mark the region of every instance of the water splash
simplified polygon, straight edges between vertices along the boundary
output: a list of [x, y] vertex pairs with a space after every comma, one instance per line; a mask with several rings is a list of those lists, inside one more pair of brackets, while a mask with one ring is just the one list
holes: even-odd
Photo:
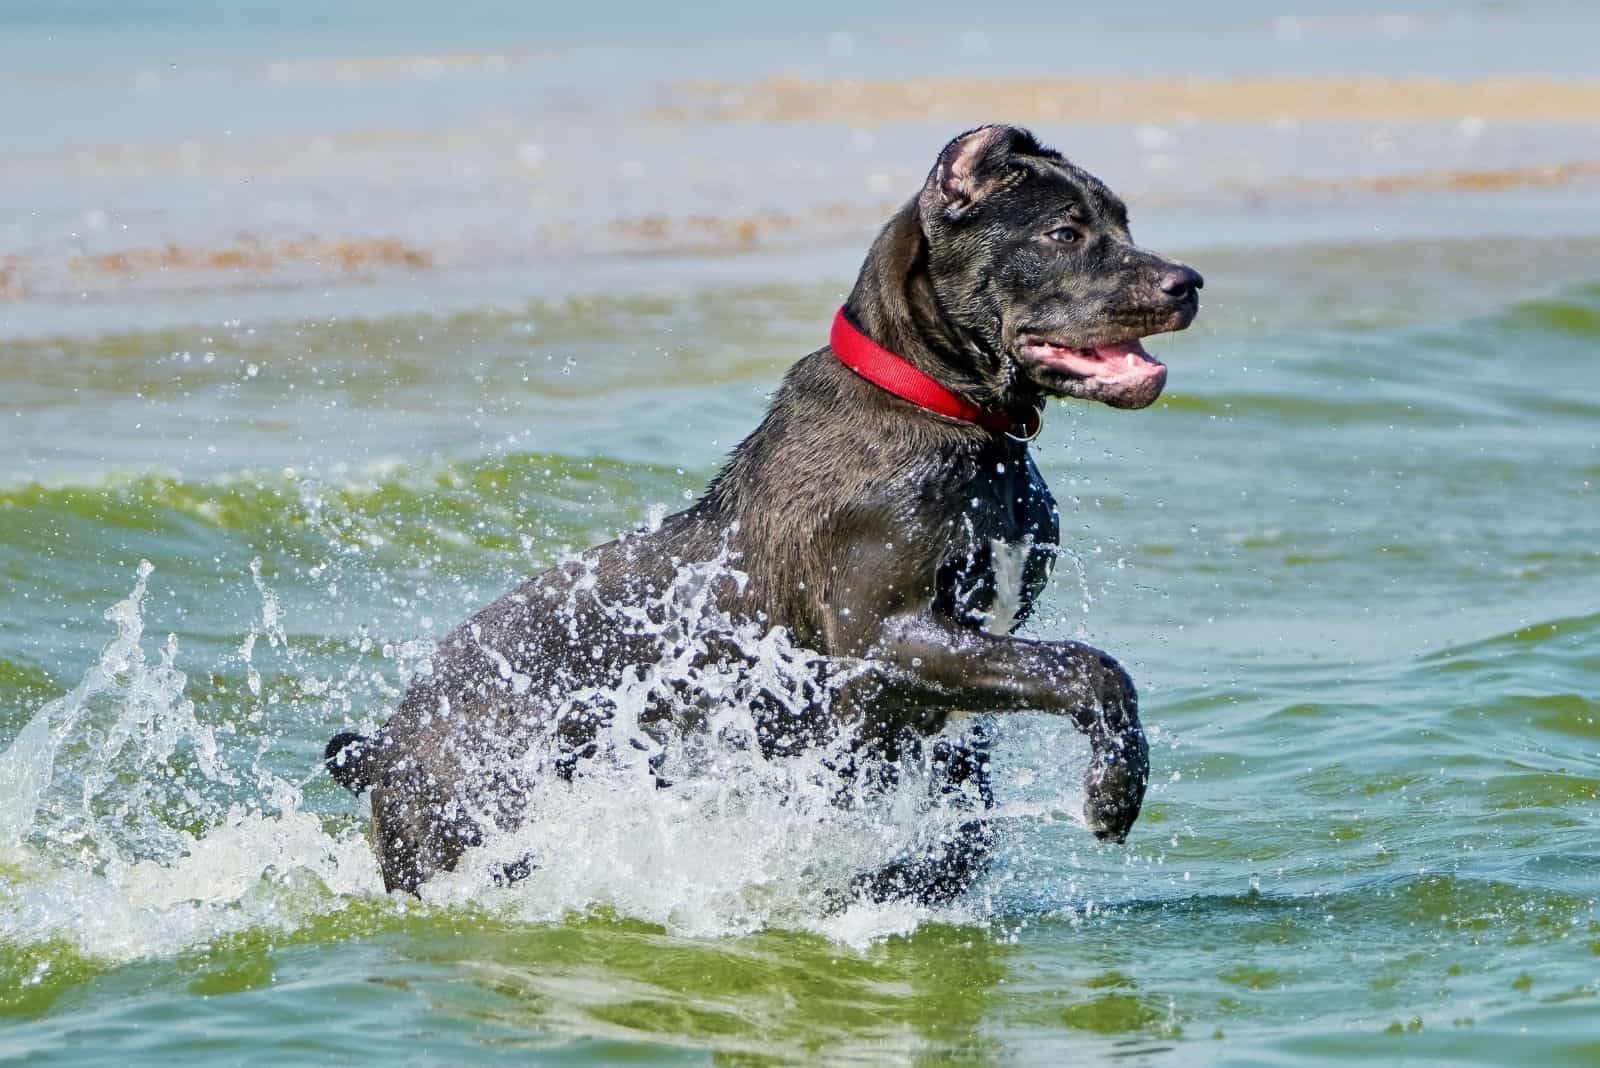
[[[348, 711], [352, 698], [326, 664], [291, 648], [283, 607], [254, 560], [249, 574], [261, 611], [220, 667], [245, 668], [247, 685], [202, 722], [173, 635], [146, 653], [146, 595], [153, 568], [142, 562], [132, 591], [104, 614], [117, 631], [71, 692], [40, 707], [0, 757], [0, 941], [31, 945], [63, 940], [90, 957], [112, 961], [169, 955], [250, 929], [289, 931], [363, 901], [404, 914], [408, 899], [385, 900], [373, 853], [342, 791], [321, 792], [326, 813], [309, 808], [302, 788], [317, 775], [310, 760], [306, 782], [292, 782], [266, 768], [263, 757], [285, 737], [268, 721], [258, 736], [238, 728], [264, 719]], [[458, 869], [424, 886], [426, 908], [486, 908], [524, 922], [546, 923], [601, 907], [691, 936], [722, 936], [775, 927], [810, 930], [855, 946], [913, 928], [931, 918], [974, 920], [974, 912], [845, 903], [851, 878], [949, 831], [963, 814], [937, 803], [928, 763], [913, 763], [862, 805], [839, 804], [838, 751], [819, 749], [769, 760], [757, 743], [752, 698], [763, 691], [799, 705], [814, 674], [814, 657], [778, 632], [736, 627], [715, 607], [714, 587], [740, 577], [725, 559], [685, 569], [657, 604], [613, 609], [615, 625], [658, 634], [663, 655], [597, 696], [614, 710], [600, 753], [573, 783], [546, 775], [534, 781], [527, 822], [469, 852]], [[693, 652], [709, 627], [730, 633], [755, 666], [747, 674], [695, 669]], [[686, 691], [711, 709], [702, 730], [667, 736], [653, 730], [646, 710], [665, 698], [683, 702]], [[288, 664], [297, 700], [283, 701], [254, 663], [262, 644]], [[538, 862], [528, 879], [504, 888], [494, 879], [507, 863], [526, 856]], [[391, 647], [401, 668], [426, 664], [426, 642]], [[657, 789], [655, 772], [669, 770], [673, 788]]]
[[[657, 659], [628, 669], [616, 684], [600, 689], [565, 688], [567, 696], [551, 718], [606, 710], [594, 753], [571, 782], [551, 773], [552, 744], [512, 757], [532, 817], [511, 831], [495, 832], [454, 871], [424, 884], [423, 899], [444, 905], [482, 899], [488, 894], [523, 919], [552, 922], [568, 911], [601, 905], [687, 935], [745, 933], [771, 926], [814, 929], [853, 939], [887, 934], [930, 914], [926, 909], [846, 907], [852, 879], [908, 852], [926, 849], [972, 814], [939, 790], [929, 753], [898, 762], [893, 775], [880, 780], [860, 766], [848, 734], [782, 757], [763, 750], [762, 737], [774, 721], [805, 723], [849, 671], [821, 684], [816, 654], [792, 643], [785, 631], [731, 618], [720, 595], [749, 581], [727, 549], [708, 562], [683, 565], [662, 591], [639, 604], [604, 604], [594, 599], [594, 574], [581, 571], [559, 612], [576, 621], [580, 600], [604, 613], [609, 628], [653, 641]], [[533, 863], [532, 875], [500, 893], [490, 889], [498, 872], [525, 859]], [[528, 687], [509, 662], [490, 651], [505, 684], [514, 694]], [[841, 768], [857, 766], [854, 800], [842, 800]], [[489, 775], [503, 777], [505, 754], [496, 754]], [[492, 814], [480, 813], [478, 825], [493, 827]]]
[[[41, 707], [3, 758], [12, 775], [0, 780], [19, 786], [10, 800], [5, 842], [16, 846], [33, 830], [64, 846], [81, 845], [107, 857], [127, 848], [160, 848], [162, 843], [146, 840], [159, 831], [136, 818], [136, 811], [152, 802], [153, 780], [140, 776], [131, 781], [117, 772], [129, 760], [145, 767], [168, 763], [183, 747], [206, 779], [228, 784], [232, 775], [219, 761], [215, 733], [196, 721], [193, 703], [182, 698], [186, 677], [176, 669], [177, 641], [170, 634], [153, 664], [142, 649], [144, 625], [142, 611], [152, 564], [141, 560], [133, 592], [103, 614], [118, 630], [73, 691]], [[182, 792], [182, 801], [197, 812], [205, 811], [206, 801], [179, 781], [168, 780]]]
[[[153, 660], [144, 652], [145, 599], [153, 566], [143, 561], [131, 593], [104, 613], [117, 632], [72, 691], [42, 706], [0, 757], [0, 887], [0, 940], [29, 944], [64, 938], [91, 956], [113, 960], [172, 953], [250, 927], [294, 925], [298, 912], [280, 908], [272, 887], [309, 877], [326, 891], [305, 906], [313, 911], [339, 907], [341, 895], [376, 893], [380, 889], [372, 857], [358, 834], [329, 835], [317, 816], [299, 809], [299, 792], [257, 765], [245, 769], [261, 793], [249, 796], [240, 769], [228, 764], [214, 726], [199, 722], [194, 702], [185, 696], [188, 677], [176, 667], [179, 643], [169, 634]], [[277, 604], [262, 585], [264, 605]]]

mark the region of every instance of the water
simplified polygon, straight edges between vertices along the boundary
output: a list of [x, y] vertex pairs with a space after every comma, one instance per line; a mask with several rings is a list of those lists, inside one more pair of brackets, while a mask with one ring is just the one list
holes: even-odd
[[[378, 26], [353, 15], [222, 19], [173, 5], [8, 9], [0, 108], [35, 117], [0, 131], [0, 193], [28, 210], [0, 224], [0, 375], [5, 397], [0, 529], [0, 1058], [66, 1062], [488, 1060], [1138, 1062], [1600, 1063], [1600, 401], [1600, 257], [1593, 122], [1441, 113], [1427, 120], [1037, 122], [1041, 131], [1129, 196], [1138, 237], [1206, 272], [1204, 312], [1191, 332], [1150, 343], [1171, 367], [1168, 396], [1147, 412], [1052, 406], [1037, 457], [1063, 508], [1064, 559], [1032, 632], [1096, 641], [1140, 681], [1155, 767], [1150, 801], [1126, 848], [1098, 844], [1077, 819], [1086, 747], [1059, 724], [1019, 716], [999, 739], [1001, 856], [986, 879], [950, 909], [831, 906], [851, 867], [926, 832], [928, 815], [907, 804], [864, 818], [829, 813], [793, 769], [755, 766], [660, 794], [626, 774], [544, 799], [529, 841], [553, 859], [524, 884], [495, 889], [480, 865], [412, 900], [383, 895], [358, 805], [316, 769], [327, 736], [383, 720], [431, 639], [530, 572], [692, 499], [759, 413], [786, 364], [818, 345], [874, 227], [962, 119], [725, 122], [684, 82], [717, 82], [759, 101], [767, 76], [904, 78], [936, 55], [957, 78], [1007, 72], [1007, 32], [911, 34], [820, 9], [790, 22], [612, 26], [507, 12], [476, 30], [403, 5]], [[1575, 5], [1436, 6], [1319, 19], [1241, 7], [1196, 52], [1184, 20], [1097, 26], [1087, 73], [1496, 77], [1585, 74], [1588, 15]], [[1054, 7], [1040, 39], [1083, 38]]]

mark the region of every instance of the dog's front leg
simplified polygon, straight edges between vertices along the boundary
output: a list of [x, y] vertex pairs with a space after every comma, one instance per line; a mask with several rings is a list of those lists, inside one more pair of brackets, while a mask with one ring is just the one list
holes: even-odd
[[1085, 776], [1087, 823], [1099, 838], [1122, 842], [1138, 817], [1149, 773], [1148, 744], [1138, 716], [1136, 690], [1126, 671], [1109, 656], [1083, 643], [1033, 641], [962, 628], [937, 619], [920, 617], [890, 620], [868, 653], [872, 666], [863, 681], [875, 691], [872, 698], [902, 713], [914, 713], [919, 707], [1001, 712], [1033, 709], [1070, 716], [1089, 739], [1094, 754]]

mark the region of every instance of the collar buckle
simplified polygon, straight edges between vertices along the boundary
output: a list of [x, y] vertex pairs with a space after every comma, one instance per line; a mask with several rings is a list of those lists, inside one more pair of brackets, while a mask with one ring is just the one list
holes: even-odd
[[1026, 444], [1036, 440], [1042, 432], [1043, 426], [1043, 421], [1042, 417], [1045, 406], [1043, 401], [1035, 406], [1030, 418], [1016, 424], [1014, 428], [1022, 430], [1024, 434], [1020, 436], [1010, 430], [1005, 431], [1005, 436], [1015, 441]]

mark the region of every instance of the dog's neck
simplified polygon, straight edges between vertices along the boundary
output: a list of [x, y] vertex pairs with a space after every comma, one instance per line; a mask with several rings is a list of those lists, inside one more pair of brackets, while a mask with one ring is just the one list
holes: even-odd
[[869, 338], [893, 352], [960, 397], [977, 405], [1018, 414], [1029, 412], [1038, 400], [1013, 381], [1014, 363], [954, 321], [941, 306], [928, 270], [927, 240], [922, 228], [916, 199], [912, 200], [891, 218], [872, 245], [846, 305], [854, 321]]

